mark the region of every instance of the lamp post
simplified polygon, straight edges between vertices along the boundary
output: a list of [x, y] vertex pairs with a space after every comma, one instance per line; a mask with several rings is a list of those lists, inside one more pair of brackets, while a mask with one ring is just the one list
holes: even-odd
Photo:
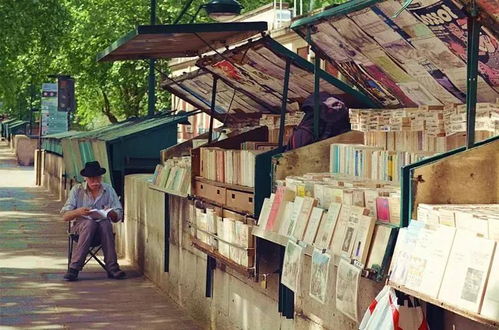
[[[155, 59], [149, 59], [148, 94], [148, 116], [153, 116], [155, 111], [156, 98], [155, 89]], [[156, 0], [150, 0], [150, 24], [155, 26], [156, 22]]]

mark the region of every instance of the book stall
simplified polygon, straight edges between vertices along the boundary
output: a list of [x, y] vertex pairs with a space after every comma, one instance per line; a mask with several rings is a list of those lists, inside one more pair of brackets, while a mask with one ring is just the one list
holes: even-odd
[[[164, 206], [159, 206], [164, 218], [164, 272], [169, 272], [170, 245], [206, 255], [206, 262], [196, 271], [205, 271], [204, 296], [215, 298], [215, 270], [225, 271], [277, 303], [276, 310], [299, 329], [315, 324], [335, 329], [359, 328], [373, 329], [370, 306], [376, 297], [391, 289], [398, 308], [417, 297], [431, 328], [452, 329], [450, 325], [497, 326], [497, 278], [498, 268], [497, 235], [499, 112], [498, 47], [478, 51], [478, 37], [497, 46], [496, 27], [481, 27], [462, 3], [446, 0], [410, 4], [403, 7], [398, 1], [354, 0], [295, 21], [290, 27], [308, 42], [316, 56], [314, 66], [268, 36], [246, 40], [266, 28], [260, 25], [201, 24], [140, 27], [99, 56], [104, 60], [187, 57], [198, 56], [195, 70], [176, 77], [164, 77], [161, 87], [221, 122], [228, 135], [217, 139], [212, 121], [208, 134], [161, 151], [161, 160], [147, 186], [152, 191], [164, 193]], [[342, 101], [349, 108], [350, 131], [320, 140], [321, 92]], [[313, 96], [313, 143], [289, 151], [284, 146], [302, 120], [301, 105]], [[320, 69], [321, 59], [336, 68], [351, 86]], [[175, 32], [175, 36], [159, 48], [158, 43]], [[496, 22], [494, 15], [485, 17], [483, 22]], [[174, 258], [192, 258], [181, 253]], [[231, 40], [233, 47], [219, 40]]]
[[153, 171], [159, 157], [159, 151], [176, 143], [177, 139], [176, 134], [177, 123], [184, 119], [180, 116], [172, 116], [159, 114], [154, 118], [128, 120], [91, 131], [76, 133], [62, 138], [61, 143], [67, 180], [75, 182], [84, 182], [79, 172], [86, 162], [96, 160], [108, 171], [103, 175], [104, 182], [111, 183], [119, 195], [123, 197], [124, 187], [124, 176], [127, 174]]
[[[468, 15], [462, 3], [450, 1], [432, 1], [410, 4], [404, 11], [397, 1], [350, 2], [294, 22], [292, 28], [310, 43], [314, 51], [332, 64], [361, 90], [382, 104], [381, 109], [350, 109], [351, 130], [363, 132], [363, 141], [359, 143], [330, 143], [329, 172], [323, 173], [328, 165], [316, 166], [309, 172], [305, 166], [290, 170], [290, 160], [297, 156], [276, 155], [274, 173], [277, 189], [283, 186], [296, 194], [288, 202], [303, 208], [301, 198], [312, 197], [311, 205], [332, 201], [319, 224], [308, 206], [308, 221], [303, 238], [302, 225], [290, 231], [288, 221], [294, 222], [292, 216], [277, 227], [278, 234], [291, 234], [291, 239], [280, 239], [281, 244], [287, 244], [283, 270], [285, 275], [288, 260], [300, 244], [303, 256], [312, 255], [311, 283], [315, 281], [314, 254], [321, 252], [333, 260], [339, 256], [337, 286], [348, 263], [356, 275], [369, 277], [369, 273], [379, 274], [396, 290], [400, 302], [410, 296], [419, 298], [425, 306], [431, 328], [451, 329], [451, 324], [480, 328], [480, 323], [497, 327], [497, 282], [491, 281], [497, 266], [493, 262], [495, 240], [494, 223], [498, 192], [497, 173], [499, 106], [497, 102], [499, 84], [492, 73], [498, 71], [487, 59], [499, 57], [498, 49], [491, 49], [485, 60], [481, 52], [475, 59], [472, 51], [460, 53], [456, 46], [468, 42], [469, 49], [476, 40], [466, 39], [466, 33], [455, 35], [466, 23]], [[357, 297], [351, 299], [346, 312], [341, 300], [345, 293], [336, 289], [336, 308], [357, 322], [361, 321], [356, 309], [366, 311], [370, 301], [361, 303], [361, 284], [356, 287]], [[493, 28], [477, 26], [475, 34], [482, 39], [498, 41]], [[336, 225], [328, 249], [321, 251], [323, 239], [321, 228]], [[478, 61], [476, 87], [465, 79], [473, 63]], [[269, 237], [268, 231], [274, 231], [271, 212], [264, 228], [258, 228], [263, 238]], [[384, 240], [377, 230], [385, 226], [401, 233]], [[285, 203], [278, 191], [268, 200], [268, 204]], [[368, 217], [353, 213], [358, 205], [369, 210]], [[350, 218], [341, 218], [345, 203], [350, 204]], [[435, 13], [446, 15], [446, 19], [428, 20]], [[368, 245], [367, 264], [361, 263]], [[349, 240], [359, 236], [352, 248]], [[302, 277], [308, 277], [307, 270], [302, 269]], [[364, 193], [355, 193], [356, 184]], [[301, 153], [306, 160], [310, 150]], [[370, 259], [386, 261], [374, 264]], [[290, 283], [283, 275], [281, 282]], [[483, 262], [476, 259], [483, 253]], [[449, 310], [455, 314], [445, 312], [438, 307]], [[309, 315], [304, 307], [300, 312]], [[476, 248], [467, 250], [473, 244]]]
[[[253, 239], [251, 231], [262, 207], [263, 199], [271, 194], [271, 156], [283, 151], [282, 146], [304, 115], [298, 111], [298, 104], [314, 93], [314, 67], [267, 36], [218, 54], [203, 57], [196, 63], [201, 69], [163, 82], [162, 87], [204, 111], [209, 112], [224, 123], [224, 127], [238, 127], [241, 133], [220, 141], [214, 141], [191, 150], [192, 197], [203, 207], [195, 207], [189, 226], [194, 230], [191, 239], [195, 247], [222, 263], [258, 281], [260, 277]], [[331, 76], [320, 70], [323, 81], [318, 91], [334, 95], [353, 105], [362, 103], [365, 97]], [[285, 118], [278, 114], [283, 111], [287, 112]], [[352, 95], [357, 95], [359, 100], [353, 101]], [[368, 106], [374, 104], [366, 101]]]

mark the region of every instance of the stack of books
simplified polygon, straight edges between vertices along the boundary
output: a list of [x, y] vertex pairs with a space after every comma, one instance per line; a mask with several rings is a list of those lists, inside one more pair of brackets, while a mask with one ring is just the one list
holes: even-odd
[[350, 109], [350, 121], [352, 129], [363, 132], [376, 131], [384, 132], [395, 131], [426, 131], [428, 135], [437, 136], [445, 136], [443, 114], [443, 106], [421, 106], [418, 108], [385, 109]]
[[[437, 153], [443, 152], [452, 149], [452, 144], [449, 142], [447, 137], [431, 136], [422, 131], [394, 131], [386, 132], [370, 131], [364, 133], [364, 145], [369, 146], [377, 146], [387, 150], [418, 152], [422, 151], [426, 152]], [[464, 136], [461, 141], [465, 141]]]
[[330, 148], [330, 169], [331, 173], [338, 173], [360, 177], [366, 179], [388, 181], [400, 181], [400, 167], [419, 161], [434, 154], [429, 152], [386, 151], [383, 147], [357, 145], [359, 144], [332, 144]]
[[211, 247], [220, 254], [236, 263], [245, 267], [253, 267], [253, 254], [249, 253], [249, 249], [253, 248], [253, 238], [251, 232], [252, 226], [241, 221], [227, 217], [224, 218], [220, 216], [212, 209], [207, 208], [206, 210], [196, 208], [195, 213], [195, 236], [198, 240]]
[[[365, 145], [382, 147], [387, 150], [404, 151], [412, 151], [444, 152], [456, 147], [447, 137], [460, 133], [466, 132], [466, 105], [449, 104], [444, 106], [422, 106], [418, 108], [386, 109], [350, 109], [350, 119], [352, 130], [365, 132]], [[484, 139], [499, 134], [499, 105], [490, 103], [477, 103], [477, 109], [475, 130], [479, 132], [477, 139]], [[463, 138], [461, 144], [465, 144]]]
[[266, 151], [265, 148], [262, 150], [232, 150], [210, 147], [202, 147], [200, 152], [201, 168], [200, 173], [201, 177], [218, 182], [251, 187], [254, 187], [255, 167], [255, 159], [257, 155]]
[[[278, 143], [279, 130], [280, 126], [280, 115], [270, 114], [263, 114], [260, 120], [260, 126], [264, 126], [268, 127], [269, 131], [269, 142]], [[288, 141], [293, 132], [294, 127], [295, 127], [300, 123], [303, 118], [304, 114], [302, 111], [294, 111], [286, 114], [285, 119], [285, 125], [284, 142]]]
[[173, 193], [178, 193], [183, 195], [191, 193], [191, 157], [187, 156], [185, 157], [174, 157], [166, 161], [164, 165], [157, 165], [152, 179], [152, 184], [157, 187], [164, 189]]
[[[499, 134], [499, 104], [485, 103], [476, 103], [476, 113], [475, 130], [479, 131], [490, 132], [490, 137]], [[450, 135], [462, 132], [466, 132], [466, 122], [467, 114], [466, 105], [452, 105], [446, 106], [444, 113], [445, 117], [445, 123], [446, 135]]]

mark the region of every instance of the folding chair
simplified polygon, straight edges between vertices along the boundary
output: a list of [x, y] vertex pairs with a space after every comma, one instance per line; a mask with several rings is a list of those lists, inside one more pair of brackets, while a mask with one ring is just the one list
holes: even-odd
[[[108, 276], [111, 276], [106, 267], [104, 263], [99, 258], [97, 254], [102, 249], [101, 242], [94, 237], [91, 245], [89, 248], [88, 255], [83, 265], [83, 267], [92, 259], [98, 262], [101, 267], [105, 270]], [[69, 221], [68, 226], [68, 271], [70, 267], [73, 249], [74, 243], [78, 242], [79, 235], [71, 232], [72, 222], [74, 221]]]

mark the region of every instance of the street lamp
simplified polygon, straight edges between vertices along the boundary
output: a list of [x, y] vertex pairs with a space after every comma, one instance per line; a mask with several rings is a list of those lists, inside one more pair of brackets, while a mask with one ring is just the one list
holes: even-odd
[[[200, 5], [194, 15], [188, 15], [192, 17], [190, 23], [193, 23], [199, 12], [204, 9], [210, 18], [219, 21], [226, 21], [231, 19], [239, 15], [243, 7], [237, 0], [212, 0], [207, 3]], [[189, 0], [184, 6], [181, 11], [179, 15], [175, 20], [173, 24], [178, 24], [183, 16], [186, 14], [193, 0]]]
[[229, 20], [239, 15], [243, 7], [238, 1], [234, 0], [211, 0], [209, 3], [202, 5], [207, 13], [209, 17], [217, 21], [221, 21], [221, 22]]

